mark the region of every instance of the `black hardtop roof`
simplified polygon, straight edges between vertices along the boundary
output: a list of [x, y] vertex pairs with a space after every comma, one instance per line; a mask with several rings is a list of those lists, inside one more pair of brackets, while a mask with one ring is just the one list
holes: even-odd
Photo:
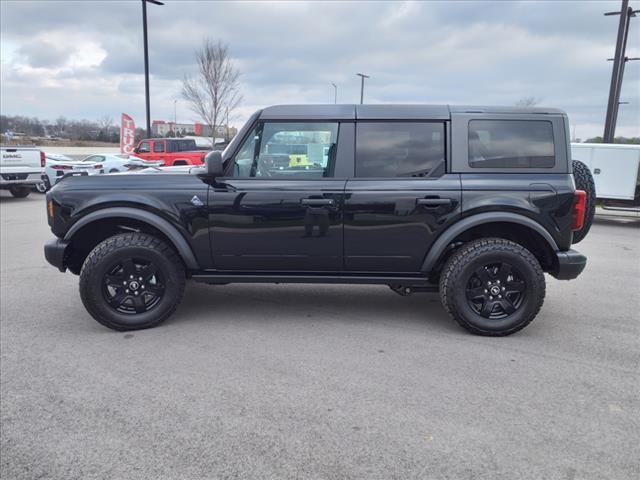
[[558, 108], [490, 106], [425, 105], [412, 104], [300, 104], [296, 105], [275, 105], [264, 108], [260, 113], [260, 119], [283, 120], [316, 120], [331, 119], [338, 120], [375, 119], [388, 120], [417, 119], [444, 120], [450, 119], [452, 113], [525, 114], [565, 114], [562, 110]]

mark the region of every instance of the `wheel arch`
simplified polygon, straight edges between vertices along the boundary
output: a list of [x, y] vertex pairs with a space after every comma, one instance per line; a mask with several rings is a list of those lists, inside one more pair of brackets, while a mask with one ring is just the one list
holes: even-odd
[[538, 223], [524, 215], [508, 212], [485, 212], [462, 219], [444, 231], [432, 245], [423, 263], [421, 270], [426, 273], [437, 272], [453, 250], [452, 245], [488, 236], [503, 238], [515, 241], [531, 251], [545, 270], [552, 270], [556, 257], [555, 252], [559, 251], [557, 243], [548, 231]]
[[[174, 247], [187, 268], [194, 270], [198, 269], [198, 262], [189, 244], [185, 238], [175, 226], [155, 213], [140, 209], [129, 207], [112, 207], [92, 212], [86, 215], [73, 224], [65, 234], [64, 239], [70, 242], [88, 236], [94, 240], [90, 243], [96, 244], [120, 230], [145, 230], [160, 237]], [[88, 252], [83, 252], [85, 257]]]

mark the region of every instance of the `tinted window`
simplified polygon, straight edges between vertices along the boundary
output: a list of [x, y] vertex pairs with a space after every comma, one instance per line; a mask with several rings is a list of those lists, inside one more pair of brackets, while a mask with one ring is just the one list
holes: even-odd
[[154, 142], [153, 147], [153, 151], [159, 153], [164, 152], [164, 142]]
[[191, 139], [186, 139], [184, 140], [175, 140], [171, 141], [171, 151], [176, 152], [196, 150], [196, 145], [195, 140]]
[[555, 164], [554, 141], [552, 123], [548, 121], [502, 120], [471, 120], [469, 124], [469, 166], [476, 168], [552, 168]]
[[356, 177], [419, 177], [438, 176], [444, 173], [445, 154], [444, 123], [392, 122], [359, 122], [357, 126], [356, 139]]
[[286, 178], [319, 178], [331, 176], [333, 161], [338, 132], [338, 123], [334, 122], [313, 123], [303, 122], [266, 122], [257, 126], [245, 140], [234, 160], [235, 166], [233, 175], [237, 177]]

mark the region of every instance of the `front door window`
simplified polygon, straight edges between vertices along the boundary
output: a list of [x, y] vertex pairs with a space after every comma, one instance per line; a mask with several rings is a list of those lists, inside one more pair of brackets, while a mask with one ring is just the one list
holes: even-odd
[[338, 122], [268, 122], [259, 124], [248, 136], [235, 158], [233, 177], [253, 177], [281, 179], [286, 178], [307, 179], [328, 177], [332, 176], [338, 132]]

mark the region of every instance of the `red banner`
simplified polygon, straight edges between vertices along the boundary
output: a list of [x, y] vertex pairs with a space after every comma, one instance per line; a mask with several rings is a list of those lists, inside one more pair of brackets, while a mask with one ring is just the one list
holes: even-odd
[[133, 150], [135, 146], [135, 123], [132, 117], [128, 115], [123, 113], [121, 117], [120, 145], [120, 150], [121, 154], [133, 154]]

